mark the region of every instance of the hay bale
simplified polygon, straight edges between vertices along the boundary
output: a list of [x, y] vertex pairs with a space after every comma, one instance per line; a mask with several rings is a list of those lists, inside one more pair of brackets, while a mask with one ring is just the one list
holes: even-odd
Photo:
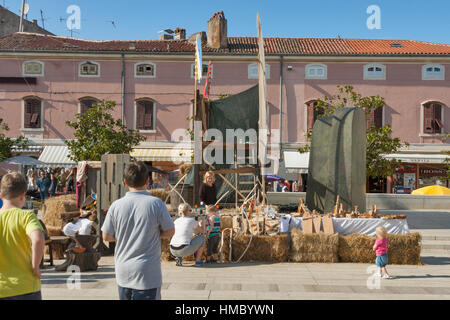
[[222, 230], [228, 228], [233, 228], [233, 216], [229, 215], [223, 215], [219, 218], [221, 218], [222, 228]]
[[42, 220], [48, 228], [50, 226], [62, 228], [62, 224], [63, 222], [60, 214], [65, 212], [76, 211], [78, 210], [76, 204], [76, 197], [73, 193], [69, 195], [59, 196], [50, 198], [45, 201], [42, 210]]
[[161, 199], [164, 203], [169, 196], [168, 202], [166, 203], [170, 203], [169, 191], [162, 189], [153, 189], [149, 190], [149, 192], [151, 195], [160, 199]]
[[[240, 261], [247, 262], [255, 261], [262, 262], [287, 262], [289, 259], [289, 245], [287, 239], [287, 234], [269, 236], [267, 235], [253, 236], [250, 246], [245, 254]], [[250, 235], [245, 235], [241, 234], [234, 237], [232, 241], [232, 260], [235, 261], [240, 258], [240, 257], [248, 245], [250, 239]], [[223, 255], [224, 261], [228, 261], [229, 251], [229, 244], [230, 238], [228, 233], [227, 233], [224, 240], [224, 244]]]
[[375, 253], [372, 248], [375, 242], [376, 237], [371, 237], [367, 235], [361, 234], [349, 234], [351, 235], [339, 236], [339, 247], [338, 251], [339, 261], [343, 262], [364, 263], [374, 263], [376, 257]]
[[292, 229], [291, 234], [290, 261], [299, 262], [316, 262], [333, 263], [338, 262], [338, 254], [339, 238], [338, 234], [326, 234], [322, 232], [314, 234], [306, 234], [297, 229]]
[[188, 173], [190, 170], [192, 166], [192, 164], [182, 164], [184, 165], [180, 165], [179, 168], [181, 177]]
[[389, 245], [388, 250], [388, 264], [398, 264], [417, 265], [421, 264], [420, 256], [421, 250], [421, 235], [418, 233], [411, 233], [400, 235], [388, 234]]
[[166, 238], [162, 238], [161, 241], [161, 261], [173, 261], [175, 260], [170, 251], [170, 241], [171, 239]]
[[[402, 264], [417, 265], [421, 263], [420, 257], [421, 247], [421, 237], [419, 233], [411, 233], [399, 235], [388, 234], [389, 245], [388, 250], [388, 264]], [[377, 238], [359, 234], [350, 234], [352, 235], [340, 236], [339, 239], [339, 248], [338, 253], [340, 262], [372, 263], [371, 264], [375, 263], [376, 255], [373, 250], [373, 246]]]

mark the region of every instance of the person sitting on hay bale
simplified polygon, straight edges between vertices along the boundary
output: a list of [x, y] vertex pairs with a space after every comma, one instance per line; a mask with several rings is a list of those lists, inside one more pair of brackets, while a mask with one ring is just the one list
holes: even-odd
[[218, 245], [220, 241], [221, 237], [220, 233], [221, 227], [221, 219], [218, 215], [215, 206], [210, 205], [206, 207], [206, 211], [208, 215], [207, 236], [207, 263], [217, 263], [218, 257]]
[[[205, 263], [202, 260], [203, 247], [205, 244], [204, 227], [201, 221], [197, 222], [194, 217], [190, 217], [191, 207], [187, 204], [180, 204], [178, 210], [180, 217], [174, 221], [175, 227], [175, 233], [170, 242], [170, 251], [176, 258], [176, 266], [182, 266], [182, 257], [195, 255], [196, 259], [195, 266], [201, 266]], [[191, 236], [196, 233], [200, 233], [193, 237]]]
[[66, 224], [63, 229], [63, 233], [74, 240], [68, 247], [68, 251], [74, 251], [79, 253], [84, 252], [83, 248], [79, 246], [79, 243], [75, 240], [75, 236], [78, 235], [88, 236], [93, 233], [97, 218], [96, 211], [96, 195], [94, 194], [86, 198], [82, 205], [80, 209], [80, 216], [72, 218], [72, 221]]
[[377, 276], [381, 277], [384, 279], [393, 279], [388, 273], [386, 269], [386, 264], [387, 266], [388, 260], [387, 249], [389, 245], [389, 242], [387, 238], [387, 232], [384, 226], [378, 226], [376, 230], [377, 239], [372, 249], [376, 252], [376, 264], [379, 269]]

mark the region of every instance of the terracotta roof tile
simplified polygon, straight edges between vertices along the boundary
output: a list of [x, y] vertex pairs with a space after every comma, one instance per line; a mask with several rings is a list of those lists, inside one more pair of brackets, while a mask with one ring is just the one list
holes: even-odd
[[[265, 54], [321, 55], [450, 55], [450, 45], [408, 40], [383, 40], [361, 39], [321, 38], [264, 38]], [[26, 33], [17, 33], [0, 38], [0, 50], [68, 51], [117, 51], [166, 53], [194, 53], [194, 45], [185, 40], [164, 40], [110, 41], [99, 41]], [[228, 48], [215, 49], [204, 46], [203, 51], [209, 53], [238, 54], [256, 54], [258, 50], [257, 37], [228, 37]], [[130, 42], [136, 43], [136, 49], [130, 49]], [[391, 46], [397, 44], [402, 46]]]

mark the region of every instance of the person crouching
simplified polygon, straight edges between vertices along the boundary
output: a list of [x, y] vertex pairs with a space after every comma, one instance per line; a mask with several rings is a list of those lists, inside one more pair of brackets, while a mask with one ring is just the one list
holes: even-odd
[[[205, 231], [201, 221], [197, 222], [194, 217], [190, 217], [191, 209], [188, 204], [180, 204], [178, 210], [179, 215], [180, 217], [174, 221], [175, 229], [175, 233], [170, 242], [170, 251], [176, 258], [176, 266], [182, 266], [182, 257], [189, 256], [195, 254], [196, 259], [195, 266], [201, 266], [205, 263], [202, 260], [203, 247], [206, 241], [204, 234]], [[198, 232], [200, 234], [193, 235]]]

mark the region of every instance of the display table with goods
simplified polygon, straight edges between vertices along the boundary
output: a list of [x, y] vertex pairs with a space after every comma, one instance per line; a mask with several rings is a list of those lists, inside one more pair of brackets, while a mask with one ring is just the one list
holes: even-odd
[[[387, 229], [390, 245], [388, 250], [390, 264], [408, 264], [415, 265], [420, 264], [421, 238], [420, 233], [410, 233], [406, 219], [406, 215], [379, 215], [376, 206], [364, 213], [359, 213], [357, 208], [347, 214], [338, 203], [333, 213], [327, 214], [320, 214], [308, 211], [302, 200], [297, 211], [290, 214], [280, 214], [276, 207], [263, 207], [246, 210], [220, 210], [222, 226], [220, 250], [222, 262], [233, 263], [248, 261], [273, 262], [313, 262], [334, 263], [338, 262], [369, 263], [373, 264], [376, 257], [372, 247], [376, 240], [375, 233], [376, 228], [381, 225]], [[169, 250], [168, 241], [162, 241], [162, 260], [173, 261]]]

